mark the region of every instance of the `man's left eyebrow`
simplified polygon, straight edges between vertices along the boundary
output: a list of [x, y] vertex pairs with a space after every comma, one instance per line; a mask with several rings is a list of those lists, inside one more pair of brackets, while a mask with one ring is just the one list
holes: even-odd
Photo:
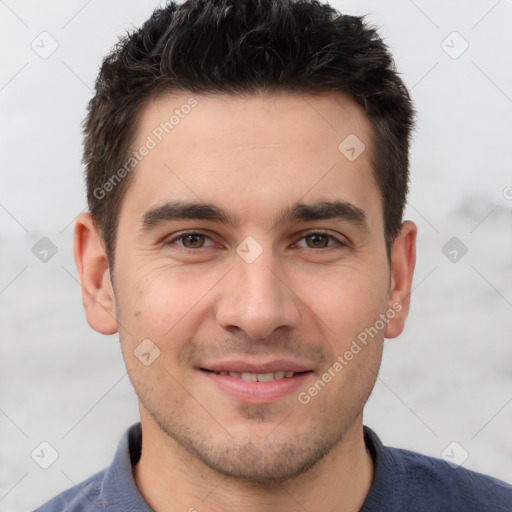
[[311, 204], [297, 203], [293, 204], [290, 208], [284, 209], [277, 217], [275, 224], [284, 224], [303, 221], [304, 222], [320, 220], [333, 220], [351, 223], [356, 225], [365, 231], [369, 231], [368, 217], [364, 210], [350, 202], [337, 200], [339, 201], [324, 201]]

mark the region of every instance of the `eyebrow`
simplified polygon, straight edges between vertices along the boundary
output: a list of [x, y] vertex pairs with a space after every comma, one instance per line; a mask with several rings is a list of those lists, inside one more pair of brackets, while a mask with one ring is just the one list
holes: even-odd
[[[162, 204], [151, 209], [143, 214], [139, 230], [143, 233], [150, 231], [161, 225], [172, 221], [183, 220], [198, 220], [218, 222], [231, 227], [239, 226], [242, 222], [238, 216], [211, 203], [174, 201]], [[289, 207], [282, 209], [274, 221], [274, 225], [317, 220], [334, 220], [352, 223], [366, 231], [370, 230], [367, 215], [362, 209], [346, 201], [323, 201], [312, 204], [295, 203]]]

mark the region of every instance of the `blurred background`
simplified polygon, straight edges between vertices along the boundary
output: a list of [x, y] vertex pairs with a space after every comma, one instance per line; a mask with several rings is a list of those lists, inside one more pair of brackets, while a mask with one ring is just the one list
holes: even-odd
[[[366, 408], [365, 423], [376, 431], [384, 443], [447, 459], [512, 483], [512, 272], [511, 265], [512, 243], [512, 67], [506, 64], [512, 52], [511, 0], [442, 0], [360, 1], [331, 1], [342, 13], [367, 16], [389, 45], [419, 112], [411, 157], [412, 187], [406, 216], [419, 226], [418, 257], [409, 323], [400, 338], [386, 341], [380, 376]], [[0, 265], [0, 437], [0, 511], [28, 511], [111, 463], [121, 433], [138, 419], [137, 402], [124, 368], [117, 336], [100, 336], [86, 325], [72, 252], [73, 219], [86, 208], [81, 162], [81, 126], [102, 58], [124, 32], [140, 25], [159, 4], [151, 1], [85, 0], [35, 2], [0, 0], [0, 106], [1, 110]], [[42, 449], [50, 458], [37, 460]]]

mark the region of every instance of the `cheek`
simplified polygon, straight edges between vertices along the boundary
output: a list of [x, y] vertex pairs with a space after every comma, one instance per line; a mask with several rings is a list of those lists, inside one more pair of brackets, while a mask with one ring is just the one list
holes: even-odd
[[326, 335], [330, 337], [335, 336], [345, 340], [350, 337], [356, 336], [361, 330], [373, 324], [380, 314], [384, 312], [387, 306], [388, 286], [388, 275], [385, 268], [374, 267], [366, 271], [359, 268], [344, 267], [333, 269], [320, 278], [313, 280], [302, 281], [301, 287], [302, 291], [301, 296], [307, 297], [307, 304], [328, 329]]
[[139, 272], [135, 267], [130, 273], [131, 279], [126, 279], [117, 291], [118, 301], [118, 320], [124, 335], [122, 339], [134, 344], [148, 337], [164, 350], [180, 351], [179, 343], [184, 344], [192, 333], [193, 326], [197, 327], [197, 316], [202, 314], [202, 300], [219, 280], [216, 272], [192, 272], [182, 267], [161, 266], [157, 268], [145, 268]]

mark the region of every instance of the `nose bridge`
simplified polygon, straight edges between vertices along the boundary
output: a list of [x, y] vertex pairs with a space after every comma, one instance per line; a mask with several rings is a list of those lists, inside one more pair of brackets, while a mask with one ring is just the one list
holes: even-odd
[[295, 327], [298, 323], [299, 313], [294, 295], [284, 283], [279, 271], [279, 266], [270, 248], [264, 248], [253, 239], [242, 242], [237, 249], [237, 254], [234, 259], [234, 269], [227, 275], [229, 285], [225, 287], [224, 294], [217, 306], [217, 321], [219, 325], [226, 329], [237, 327], [243, 330], [253, 339], [263, 339], [267, 337], [276, 329], [280, 327]]

